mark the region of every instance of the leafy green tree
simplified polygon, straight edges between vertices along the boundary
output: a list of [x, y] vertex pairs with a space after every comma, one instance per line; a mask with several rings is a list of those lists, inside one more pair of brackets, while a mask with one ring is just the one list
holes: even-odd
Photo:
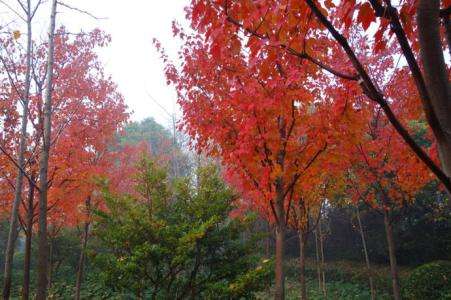
[[155, 121], [153, 118], [150, 117], [138, 122], [132, 122], [125, 126], [123, 133], [118, 137], [119, 145], [122, 147], [129, 145], [133, 146], [141, 144], [145, 145], [153, 157], [158, 158], [158, 161], [169, 166], [169, 174], [171, 178], [188, 175], [191, 170], [191, 163], [189, 155], [183, 150], [183, 135], [177, 131], [172, 132]]
[[200, 169], [194, 178], [184, 178], [174, 182], [169, 180], [165, 171], [157, 167], [151, 160], [142, 159], [136, 179], [136, 195], [114, 195], [105, 190], [107, 212], [97, 212], [97, 221], [94, 232], [108, 250], [95, 255], [95, 260], [101, 271], [100, 278], [105, 285], [116, 291], [132, 293], [138, 298], [155, 299], [183, 299], [190, 298], [225, 299], [245, 297], [250, 299], [255, 291], [262, 288], [270, 269], [270, 263], [261, 260], [254, 254], [258, 236], [250, 234], [248, 230], [253, 218], [249, 216], [238, 218], [229, 218], [236, 195], [221, 180], [217, 168], [210, 166]]
[[158, 155], [168, 149], [162, 147], [166, 147], [172, 143], [172, 136], [171, 132], [158, 123], [152, 118], [147, 118], [139, 122], [132, 122], [127, 125], [124, 129], [123, 134], [119, 137], [119, 141], [121, 145], [135, 145], [145, 141], [149, 146], [153, 154]]

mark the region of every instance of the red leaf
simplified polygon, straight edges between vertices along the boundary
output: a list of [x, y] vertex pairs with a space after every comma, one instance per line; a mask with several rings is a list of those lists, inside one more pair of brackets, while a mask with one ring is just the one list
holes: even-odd
[[373, 10], [371, 6], [368, 2], [365, 2], [360, 8], [358, 16], [358, 22], [360, 22], [365, 30], [367, 30], [370, 25], [375, 19], [375, 15]]

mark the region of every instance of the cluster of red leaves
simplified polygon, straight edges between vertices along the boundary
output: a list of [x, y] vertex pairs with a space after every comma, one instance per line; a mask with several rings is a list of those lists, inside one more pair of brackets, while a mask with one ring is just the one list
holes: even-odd
[[[156, 42], [166, 66], [167, 80], [176, 86], [180, 104], [184, 113], [183, 127], [194, 140], [195, 147], [211, 155], [220, 157], [225, 166], [227, 178], [244, 194], [240, 205], [244, 209], [252, 208], [271, 218], [270, 204], [275, 198], [275, 184], [282, 179], [286, 192], [285, 206], [288, 211], [290, 201], [306, 201], [318, 204], [318, 190], [327, 185], [341, 191], [347, 186], [354, 199], [363, 198], [379, 207], [375, 200], [378, 193], [385, 192], [393, 205], [398, 205], [411, 198], [432, 176], [392, 128], [378, 106], [366, 96], [364, 87], [353, 72], [353, 66], [346, 55], [312, 13], [312, 5], [316, 7], [346, 38], [371, 77], [384, 92], [394, 112], [412, 135], [418, 134], [429, 143], [434, 143], [428, 128], [422, 133], [413, 124], [422, 124], [424, 118], [416, 89], [407, 69], [399, 61], [400, 49], [392, 41], [393, 32], [385, 15], [387, 11], [380, 11], [367, 1], [359, 0], [326, 1], [222, 0], [192, 0], [186, 10], [193, 34], [187, 34], [176, 25], [172, 26], [175, 35], [185, 42], [179, 57], [183, 62], [180, 67], [173, 65]], [[417, 56], [417, 45], [414, 0], [400, 1], [394, 11], [398, 14], [407, 37]], [[433, 144], [429, 149], [432, 157], [436, 157]]]
[[[92, 192], [96, 189], [96, 178], [107, 177], [120, 171], [117, 167], [120, 153], [115, 152], [114, 145], [118, 131], [122, 128], [128, 118], [127, 108], [122, 97], [113, 81], [105, 74], [96, 52], [96, 48], [105, 46], [109, 43], [110, 37], [98, 30], [74, 36], [66, 32], [65, 28], [60, 28], [55, 35], [55, 43], [54, 86], [52, 96], [52, 131], [49, 167], [49, 177], [48, 222], [56, 228], [78, 224], [85, 216], [84, 204], [87, 197], [91, 196], [97, 203], [101, 198]], [[26, 157], [26, 173], [37, 180], [39, 155], [42, 132], [42, 93], [45, 87], [46, 44], [37, 45], [34, 52], [34, 79], [30, 99], [30, 126]], [[1, 110], [2, 130], [1, 144], [13, 158], [17, 150], [20, 123], [17, 113], [19, 107], [19, 97], [11, 85], [7, 84], [3, 87], [5, 108]], [[17, 79], [16, 88], [22, 88], [25, 69], [24, 65], [25, 57], [18, 45], [11, 42], [8, 49], [12, 59], [10, 63]], [[8, 195], [12, 195], [14, 179], [17, 171], [11, 160], [2, 155], [2, 184], [10, 184], [1, 189]], [[25, 214], [28, 185], [24, 191], [21, 212]], [[9, 211], [11, 201], [10, 196], [2, 205], [2, 210]], [[37, 201], [35, 198], [35, 210]]]

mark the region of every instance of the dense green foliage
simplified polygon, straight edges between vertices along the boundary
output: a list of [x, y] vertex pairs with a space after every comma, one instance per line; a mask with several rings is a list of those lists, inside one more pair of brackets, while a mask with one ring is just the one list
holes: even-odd
[[451, 262], [447, 261], [438, 261], [425, 264], [415, 269], [411, 274], [407, 281], [404, 289], [406, 298], [415, 300], [426, 299], [451, 299]]
[[171, 186], [164, 170], [157, 168], [154, 163], [148, 160], [142, 160], [136, 182], [137, 195], [114, 195], [105, 190], [107, 212], [99, 212], [94, 233], [108, 251], [95, 253], [95, 260], [100, 270], [99, 277], [105, 286], [120, 292], [129, 292], [139, 297], [157, 299], [202, 298], [230, 298], [251, 297], [255, 289], [261, 287], [268, 272], [267, 263], [259, 263], [258, 255], [253, 255], [257, 240], [256, 236], [248, 236], [243, 240], [243, 235], [251, 223], [249, 218], [239, 219], [230, 219], [229, 215], [233, 208], [234, 193], [221, 181], [217, 169], [211, 166], [198, 171], [196, 180], [183, 179]]

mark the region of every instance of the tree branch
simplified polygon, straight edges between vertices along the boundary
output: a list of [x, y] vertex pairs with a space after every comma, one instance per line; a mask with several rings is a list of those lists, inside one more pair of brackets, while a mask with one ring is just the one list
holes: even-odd
[[41, 190], [39, 188], [35, 181], [32, 180], [25, 171], [24, 169], [19, 166], [19, 165], [12, 156], [8, 153], [4, 147], [0, 144], [0, 150], [14, 165], [14, 166], [18, 168], [27, 179], [30, 183], [32, 183], [35, 188], [39, 191]]
[[[284, 44], [280, 44], [280, 47], [286, 50], [290, 54], [299, 58], [308, 60], [319, 67], [329, 72], [334, 75], [343, 79], [357, 81], [359, 76], [357, 75], [346, 74], [342, 72], [338, 71], [327, 65], [314, 58], [306, 53], [305, 48], [302, 53]], [[241, 23], [236, 20], [229, 15], [226, 7], [225, 11], [228, 21], [233, 24], [240, 28], [244, 31], [251, 35], [259, 38], [263, 40], [269, 40], [269, 37], [267, 35], [263, 35], [259, 33], [255, 30], [244, 27]]]
[[85, 10], [80, 9], [67, 4], [60, 1], [58, 1], [58, 3], [59, 5], [67, 8], [86, 15], [96, 20], [105, 20], [108, 18], [102, 17], [98, 17], [89, 12]]
[[437, 177], [444, 185], [448, 191], [451, 191], [451, 180], [429, 156], [415, 141], [406, 129], [397, 118], [384, 97], [375, 85], [363, 66], [354, 53], [345, 37], [338, 32], [330, 21], [323, 14], [314, 2], [314, 0], [304, 0], [320, 22], [331, 34], [334, 38], [341, 46], [348, 56], [349, 59], [360, 76], [359, 84], [361, 84], [364, 93], [371, 99], [380, 105], [384, 111], [389, 121], [404, 140], [414, 152]]
[[375, 12], [375, 15], [390, 20], [391, 28], [395, 34], [399, 44], [409, 66], [422, 102], [426, 117], [433, 131], [435, 136], [442, 136], [443, 134], [439, 121], [433, 109], [430, 98], [423, 75], [422, 74], [414, 54], [411, 48], [405, 32], [400, 21], [400, 18], [397, 9], [392, 6], [390, 0], [383, 0], [387, 4], [384, 6], [377, 0], [369, 0]]

